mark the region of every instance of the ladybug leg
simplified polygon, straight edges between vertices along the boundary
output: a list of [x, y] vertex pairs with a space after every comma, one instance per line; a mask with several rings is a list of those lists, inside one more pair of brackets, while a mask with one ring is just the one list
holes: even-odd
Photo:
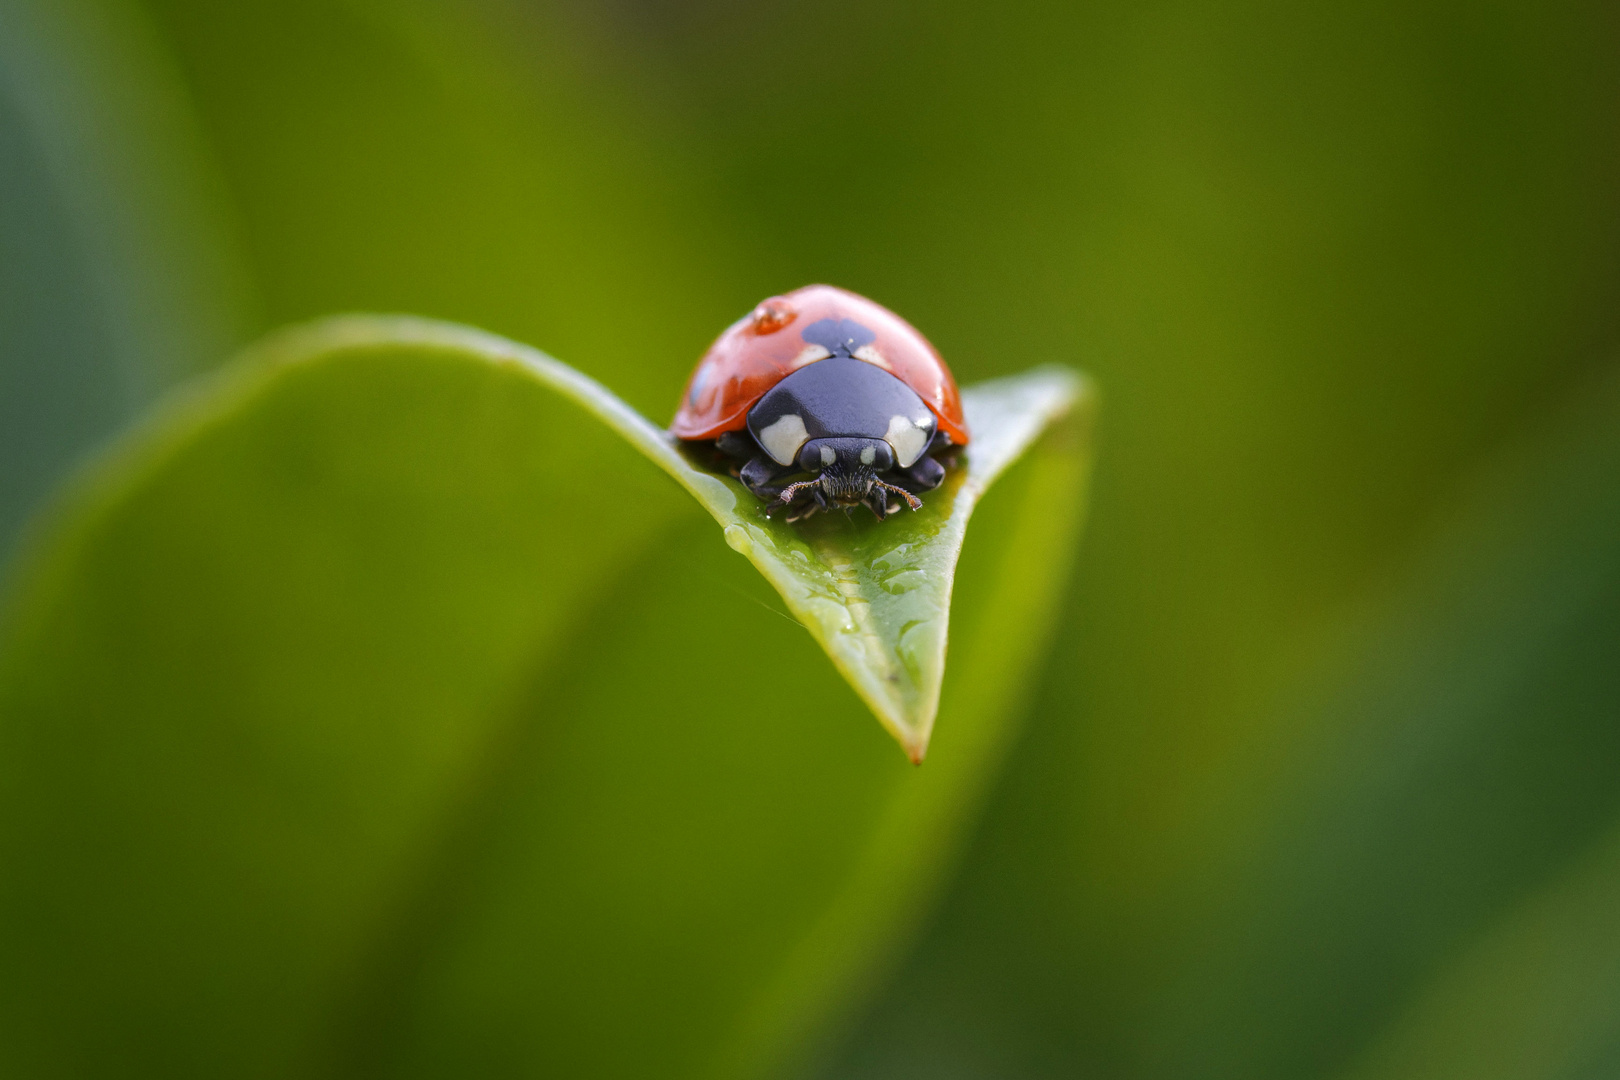
[[961, 450], [943, 430], [937, 430], [923, 456], [913, 468], [921, 465], [925, 470], [931, 467], [922, 463], [931, 459], [946, 468], [955, 466], [960, 458]]
[[899, 471], [900, 485], [914, 493], [926, 492], [938, 487], [946, 475], [945, 467], [936, 459], [930, 456], [925, 455], [917, 460], [910, 468]]
[[898, 497], [913, 511], [920, 509], [923, 504], [915, 495], [901, 486], [880, 480], [875, 480], [871, 491], [864, 502], [872, 510], [879, 520], [883, 520], [891, 510], [898, 509], [900, 503], [889, 503], [890, 494]]
[[[832, 508], [818, 488], [812, 492], [812, 497], [796, 507], [790, 505], [788, 515], [784, 520], [790, 523], [796, 522], [810, 517], [819, 511], [827, 511]], [[778, 503], [772, 506], [782, 506], [788, 504]]]
[[[828, 506], [818, 477], [790, 485], [780, 491], [767, 509], [767, 517], [779, 510], [787, 509], [789, 514], [786, 520], [792, 522], [811, 515], [820, 510], [826, 510]], [[802, 491], [809, 491], [810, 497], [802, 506], [794, 507], [793, 504]]]
[[[788, 511], [784, 520], [790, 523], [805, 519], [819, 512], [829, 512], [835, 507], [826, 494], [819, 476], [814, 476], [809, 479], [791, 484], [782, 489], [767, 509], [767, 516], [771, 516], [782, 510]], [[808, 492], [808, 498], [799, 497]]]
[[889, 493], [875, 485], [872, 491], [863, 502], [880, 522], [888, 516], [889, 508]]
[[765, 456], [756, 452], [738, 472], [738, 478], [754, 494], [761, 499], [770, 500], [777, 497], [780, 491], [776, 481], [798, 470], [796, 465], [782, 466]]
[[729, 431], [719, 436], [715, 443], [718, 450], [730, 458], [746, 462], [758, 454], [758, 447], [752, 438], [743, 432]]

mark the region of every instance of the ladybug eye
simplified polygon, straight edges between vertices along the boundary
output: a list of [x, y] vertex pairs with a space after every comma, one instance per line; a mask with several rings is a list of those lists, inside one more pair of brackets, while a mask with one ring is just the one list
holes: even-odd
[[797, 312], [785, 298], [773, 297], [760, 303], [753, 312], [751, 319], [751, 328], [757, 335], [767, 335], [775, 332], [790, 324], [797, 317]]

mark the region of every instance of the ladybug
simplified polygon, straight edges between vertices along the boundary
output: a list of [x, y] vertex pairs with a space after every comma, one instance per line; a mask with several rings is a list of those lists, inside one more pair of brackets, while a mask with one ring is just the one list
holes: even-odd
[[869, 299], [828, 285], [813, 285], [764, 301], [717, 339], [695, 368], [671, 428], [673, 436], [691, 443], [710, 442], [745, 486], [769, 505], [767, 515], [786, 509], [789, 522], [827, 510], [865, 505], [881, 520], [901, 507], [921, 508], [920, 494], [940, 486], [954, 450], [970, 442], [959, 393], [949, 369], [928, 341], [903, 319]]

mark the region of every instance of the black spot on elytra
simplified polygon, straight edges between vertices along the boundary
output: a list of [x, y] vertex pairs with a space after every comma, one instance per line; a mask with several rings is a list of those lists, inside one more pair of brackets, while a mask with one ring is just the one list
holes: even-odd
[[856, 350], [875, 341], [875, 332], [852, 320], [835, 318], [824, 318], [808, 325], [801, 332], [802, 340], [809, 344], [824, 347], [835, 355], [851, 356]]

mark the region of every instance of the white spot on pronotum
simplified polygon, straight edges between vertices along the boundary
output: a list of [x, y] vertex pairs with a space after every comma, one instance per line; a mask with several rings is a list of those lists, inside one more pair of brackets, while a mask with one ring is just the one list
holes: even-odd
[[856, 358], [884, 369], [892, 371], [891, 365], [875, 346], [869, 344], [860, 347], [852, 354]]
[[860, 456], [861, 463], [868, 466], [872, 465], [875, 460], [875, 448], [868, 446], [862, 449]]
[[806, 346], [790, 364], [790, 368], [796, 370], [811, 363], [813, 363], [831, 356], [831, 352], [823, 346], [811, 344]]
[[885, 438], [895, 452], [897, 465], [902, 468], [908, 468], [918, 460], [927, 447], [931, 433], [913, 422], [910, 418], [900, 415], [896, 415], [891, 418]]
[[779, 465], [793, 464], [799, 450], [809, 437], [802, 418], [796, 414], [787, 414], [778, 419], [759, 433], [759, 440], [766, 451]]
[[836, 461], [836, 452], [830, 447], [825, 445], [819, 448], [820, 458], [823, 466], [831, 466]]

